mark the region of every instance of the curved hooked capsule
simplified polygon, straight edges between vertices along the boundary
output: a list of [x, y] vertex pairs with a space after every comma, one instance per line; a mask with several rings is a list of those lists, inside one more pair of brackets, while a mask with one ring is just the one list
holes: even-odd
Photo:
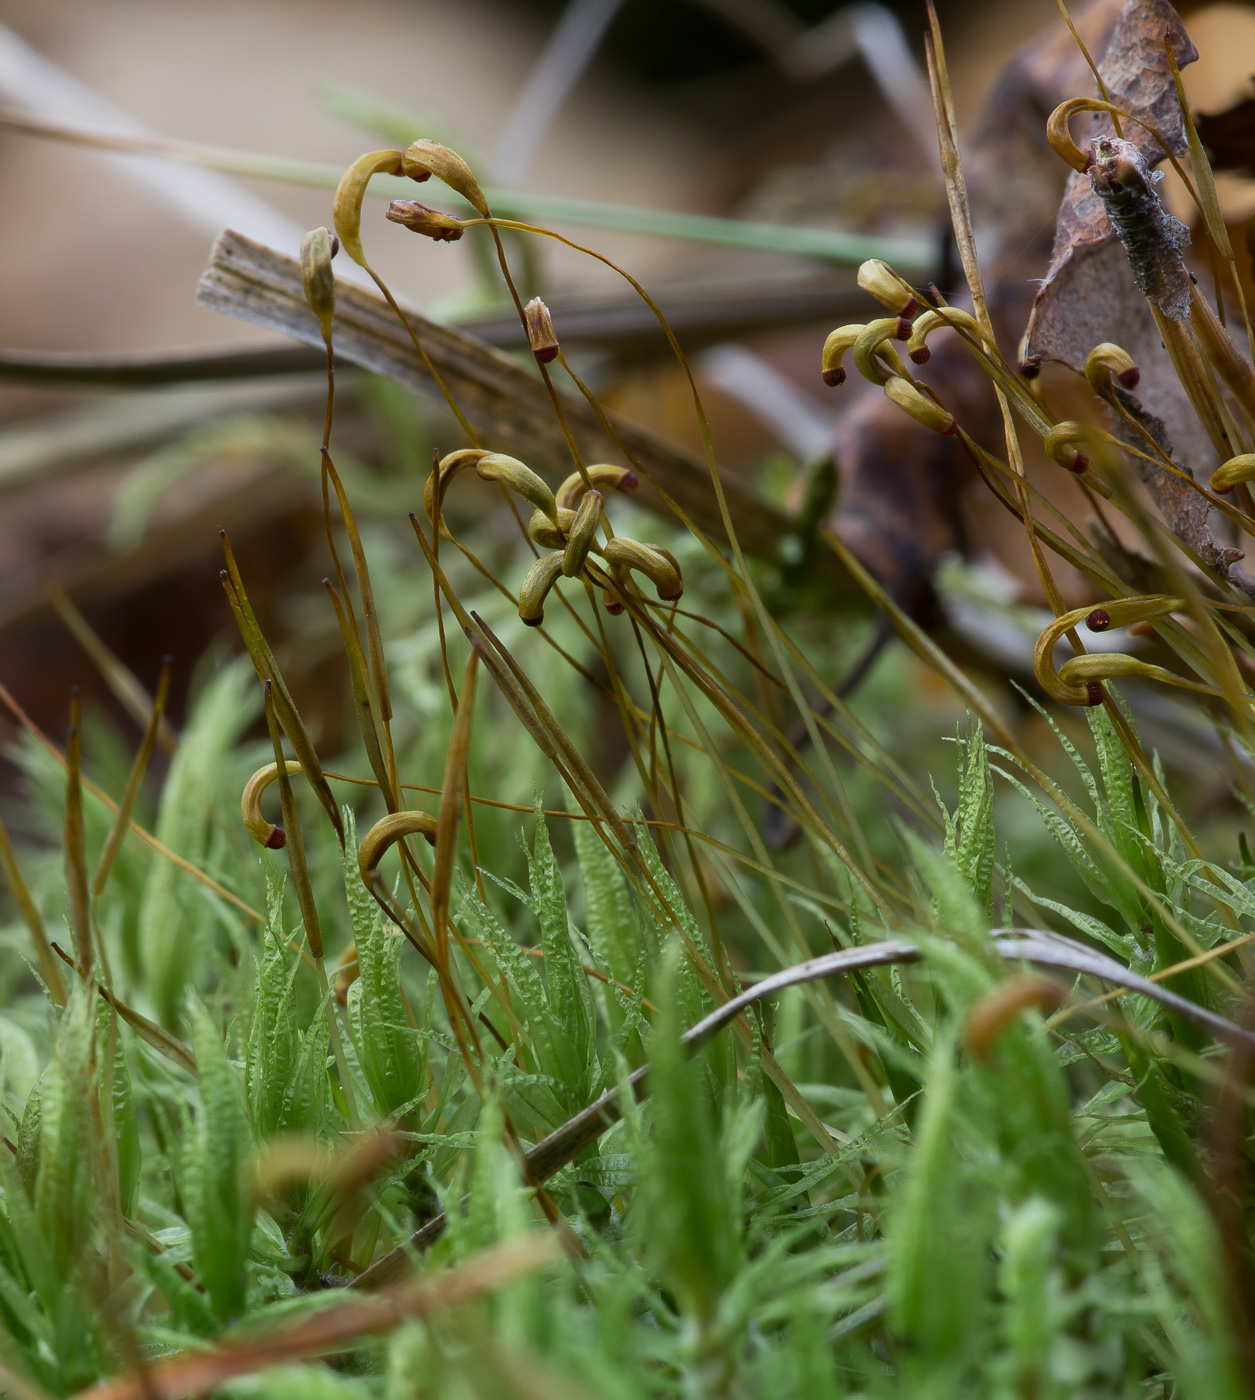
[[1077, 474], [1083, 474], [1089, 470], [1089, 457], [1076, 444], [1089, 444], [1093, 436], [1092, 430], [1087, 425], [1073, 421], [1066, 421], [1055, 425], [1048, 431], [1043, 439], [1043, 448], [1052, 461]]
[[353, 261], [363, 267], [368, 267], [360, 235], [362, 204], [367, 186], [372, 176], [378, 173], [398, 175], [402, 173], [403, 152], [396, 150], [370, 152], [358, 158], [346, 171], [339, 183], [333, 201], [333, 224], [343, 247]]
[[562, 575], [573, 578], [580, 573], [595, 542], [596, 533], [603, 515], [604, 499], [600, 492], [593, 490], [585, 493], [568, 531], [568, 535], [561, 566]]
[[412, 143], [401, 156], [403, 173], [417, 182], [423, 182], [433, 175], [461, 195], [483, 216], [488, 217], [490, 213], [488, 203], [471, 168], [461, 156], [446, 146], [430, 139], [420, 138]]
[[520, 619], [528, 626], [538, 626], [543, 622], [545, 599], [562, 573], [563, 552], [555, 551], [536, 560], [529, 569], [520, 590], [518, 608]]
[[654, 584], [659, 600], [668, 602], [678, 600], [683, 594], [682, 575], [675, 557], [660, 546], [644, 543], [623, 537], [618, 537], [607, 542], [602, 552], [609, 565], [617, 573], [633, 570], [643, 573]]
[[1086, 380], [1095, 393], [1106, 400], [1112, 398], [1111, 380], [1115, 380], [1122, 388], [1132, 391], [1140, 381], [1140, 369], [1129, 354], [1120, 346], [1110, 342], [1104, 342], [1096, 346], [1087, 355], [1084, 368]]
[[434, 522], [438, 511], [443, 516], [443, 501], [452, 478], [462, 469], [475, 464], [488, 454], [487, 449], [467, 448], [455, 450], [442, 458], [427, 479], [424, 490], [424, 509], [428, 518]]
[[883, 386], [891, 377], [905, 373], [900, 357], [889, 342], [895, 339], [905, 339], [910, 333], [910, 323], [902, 318], [889, 317], [870, 322], [865, 325], [851, 347], [853, 360], [860, 374], [871, 382]]
[[1048, 431], [1043, 439], [1043, 447], [1047, 455], [1052, 461], [1077, 475], [1086, 475], [1086, 483], [1106, 499], [1111, 499], [1112, 491], [1090, 468], [1089, 454], [1082, 449], [1102, 440], [1102, 436], [1093, 426], [1073, 421], [1066, 421], [1055, 425]]
[[894, 377], [887, 380], [883, 385], [885, 395], [922, 425], [942, 435], [952, 435], [956, 430], [956, 421], [950, 413], [926, 395], [917, 387], [903, 378]]
[[1069, 687], [1083, 686], [1087, 697], [1084, 703], [1091, 706], [1102, 702], [1101, 683], [1105, 680], [1133, 677], [1154, 680], [1180, 686], [1184, 681], [1173, 672], [1125, 653], [1093, 653], [1070, 658], [1058, 670], [1060, 682]]
[[[241, 816], [244, 827], [259, 844], [268, 849], [282, 849], [286, 844], [286, 834], [282, 827], [268, 821], [261, 813], [261, 797], [268, 787], [279, 779], [278, 764], [272, 761], [255, 772], [245, 785], [241, 799]], [[289, 776], [302, 771], [302, 766], [297, 760], [286, 760], [286, 771]]]
[[614, 490], [625, 494], [635, 492], [639, 485], [639, 479], [631, 470], [611, 464], [599, 463], [589, 465], [584, 469], [588, 480], [578, 471], [571, 473], [558, 488], [555, 498], [559, 509], [575, 509], [583, 492], [591, 488], [603, 492]]
[[845, 382], [846, 371], [842, 363], [844, 356], [853, 346], [865, 328], [861, 323], [838, 328], [829, 333], [823, 348], [821, 360], [822, 377], [824, 382], [831, 387], [836, 387]]
[[1212, 490], [1219, 494], [1227, 494], [1241, 483], [1255, 480], [1255, 454], [1242, 454], [1225, 461], [1212, 475], [1209, 483]]
[[[1065, 704], [1090, 705], [1102, 703], [1101, 680], [1131, 674], [1148, 675], [1180, 685], [1180, 678], [1156, 666], [1146, 670], [1129, 670], [1130, 663], [1142, 668], [1148, 665], [1122, 653], [1097, 653], [1070, 658], [1056, 672], [1053, 650], [1068, 631], [1085, 621], [1093, 631], [1106, 631], [1110, 626], [1122, 627], [1166, 616], [1185, 607], [1184, 599], [1168, 595], [1148, 595], [1143, 597], [1113, 600], [1099, 608], [1079, 608], [1061, 615], [1041, 632], [1034, 650], [1034, 673], [1042, 688], [1053, 698]], [[1079, 668], [1072, 663], [1079, 661], [1087, 663]]]
[[970, 313], [958, 308], [947, 307], [942, 310], [927, 310], [915, 319], [908, 342], [908, 356], [916, 364], [926, 364], [932, 355], [926, 343], [928, 336], [935, 330], [947, 326], [952, 329], [961, 329], [978, 339], [990, 349], [996, 349], [996, 343], [976, 318]]
[[389, 847], [408, 835], [420, 834], [434, 847], [436, 840], [436, 818], [426, 813], [415, 811], [400, 811], [386, 816], [372, 826], [363, 838], [360, 846], [358, 862], [360, 875], [367, 889], [371, 889], [376, 878], [378, 865]]
[[558, 522], [556, 526], [540, 509], [534, 511], [528, 525], [528, 532], [531, 538], [545, 550], [563, 550], [576, 514], [574, 510], [560, 506], [557, 510]]
[[482, 479], [501, 483], [534, 506], [558, 526], [557, 505], [552, 491], [537, 473], [513, 457], [489, 451], [475, 463], [475, 470]]
[[552, 491], [539, 475], [517, 459], [483, 449], [458, 449], [442, 458], [435, 471], [429, 475], [424, 491], [424, 507], [430, 519], [434, 520], [437, 506], [443, 514], [443, 501], [450, 482], [459, 471], [472, 466], [483, 480], [501, 483], [533, 505], [557, 527], [558, 523], [557, 510]]
[[303, 287], [306, 300], [318, 319], [325, 339], [330, 338], [336, 299], [335, 281], [331, 262], [339, 248], [339, 242], [324, 226], [305, 233], [300, 250], [300, 261]]
[[545, 302], [539, 297], [535, 297], [523, 307], [525, 328], [530, 349], [538, 364], [549, 364], [560, 354], [560, 345], [554, 329], [551, 314]]
[[919, 309], [920, 304], [915, 294], [892, 270], [886, 263], [878, 259], [869, 259], [859, 267], [857, 278], [858, 285], [879, 301], [897, 316], [908, 319], [912, 318]]
[[432, 208], [418, 201], [410, 200], [392, 200], [389, 205], [385, 215], [387, 219], [435, 241], [454, 242], [460, 240], [465, 230], [465, 222], [457, 217]]
[[1056, 153], [1077, 172], [1083, 174], [1087, 172], [1092, 162], [1092, 157], [1078, 147], [1071, 135], [1069, 124], [1072, 117], [1083, 111], [1114, 110], [1110, 104], [1086, 98], [1072, 98], [1057, 106], [1048, 118], [1047, 127], [1047, 140]]

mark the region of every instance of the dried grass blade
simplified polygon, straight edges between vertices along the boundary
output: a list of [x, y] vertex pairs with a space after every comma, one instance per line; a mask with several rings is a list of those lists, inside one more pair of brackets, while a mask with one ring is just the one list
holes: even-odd
[[622, 848], [644, 868], [633, 837], [581, 753], [554, 716], [520, 665], [483, 619], [474, 611], [471, 616], [477, 628], [506, 664], [521, 688], [552, 741], [564, 755], [567, 765], [583, 786], [594, 808], [614, 833]]
[[4, 823], [0, 819], [0, 867], [30, 933], [36, 959], [49, 994], [57, 1005], [64, 1007], [67, 1002], [66, 989], [41, 917], [20, 870]]
[[[254, 920], [264, 921], [264, 915], [183, 857], [166, 846], [151, 833], [132, 819], [129, 823], [130, 829], [154, 850], [221, 898]], [[5, 686], [0, 683], [0, 700], [26, 730], [44, 747], [63, 769], [67, 768], [67, 759], [25, 712]], [[106, 793], [89, 779], [83, 777], [82, 786], [114, 813], [118, 810], [118, 804]]]
[[1255, 332], [1252, 327], [1235, 256], [1215, 184], [1213, 172], [1194, 122], [1169, 34], [1165, 34], [1164, 42], [1172, 73], [1183, 123], [1186, 133], [1196, 195], [1208, 235], [1214, 247], [1226, 263], [1241, 306], [1251, 359], [1255, 361]]
[[330, 579], [323, 579], [324, 584], [334, 608], [348, 663], [356, 716], [369, 762], [381, 794], [390, 813], [397, 811], [399, 806], [392, 773], [384, 758], [381, 746], [377, 710], [366, 681], [365, 660], [351, 626], [347, 610]]
[[92, 897], [98, 899], [104, 888], [131, 820], [131, 814], [147, 771], [153, 750], [161, 732], [171, 673], [171, 657], [164, 658], [156, 693], [141, 744], [133, 762], [124, 792], [100, 855], [92, 884]]
[[329, 453], [324, 453], [324, 463], [335, 491], [349, 541], [357, 581], [365, 618], [371, 666], [380, 716], [385, 728], [392, 717], [392, 710], [381, 634], [369, 571], [354, 513]]
[[[508, 669], [487, 645], [481, 647], [481, 660], [506, 699], [537, 745], [550, 761], [591, 819], [596, 820], [589, 806], [580, 793], [561, 756], [541, 724], [523, 692]], [[415, 514], [411, 513], [409, 518], [426, 560], [441, 591], [469, 640], [486, 642], [479, 628], [467, 612], [446, 578]]]
[[437, 813], [435, 858], [431, 880], [430, 898], [437, 952], [447, 962], [448, 953], [448, 913], [453, 871], [457, 852], [459, 823], [464, 809], [467, 789], [467, 772], [480, 646], [476, 640], [472, 639], [460, 693]]
[[[925, 37], [928, 69], [933, 96], [943, 175], [955, 239], [966, 280], [972, 296], [974, 314], [993, 345], [997, 344], [985, 294], [964, 173], [958, 145], [957, 124], [941, 32], [932, 0], [927, 2], [930, 31]], [[1021, 450], [1001, 375], [994, 375], [995, 391], [1003, 421], [1006, 444], [1034, 566], [1044, 592], [1056, 616], [1065, 609], [1033, 524], [1030, 498]], [[1017, 401], [1031, 404], [1030, 415], [1036, 412], [1036, 406], [1018, 385], [1014, 386]], [[1074, 632], [1067, 637], [1077, 650], [1081, 649]]]
[[276, 716], [293, 747], [296, 756], [330, 819], [342, 847], [344, 843], [343, 823], [337, 805], [325, 778], [315, 749], [252, 609], [225, 530], [219, 532], [227, 565], [223, 585], [246, 647], [261, 681], [273, 681]]
[[[44, 587], [50, 601], [67, 628], [86, 652], [118, 701], [142, 728], [148, 725], [153, 703], [143, 686], [131, 670], [109, 649], [61, 587], [53, 579], [46, 579]], [[166, 753], [173, 754], [178, 744], [178, 737], [164, 717], [159, 724], [158, 739]]]
[[277, 768], [284, 828], [287, 838], [285, 848], [309, 947], [324, 1002], [330, 1040], [351, 1130], [356, 1131], [360, 1126], [356, 1101], [339, 1031], [333, 1000], [329, 998], [320, 923], [309, 877], [299, 813], [288, 771], [273, 701], [273, 683], [265, 684], [265, 714]]
[[312, 956], [317, 962], [323, 959], [323, 947], [317, 910], [308, 874], [300, 819], [290, 779], [275, 711], [272, 681], [265, 682], [265, 714], [276, 762], [284, 830], [287, 837], [286, 850], [293, 883], [305, 928], [305, 932]]
[[561, 1257], [556, 1237], [548, 1233], [528, 1236], [487, 1250], [455, 1268], [445, 1270], [374, 1299], [346, 1298], [299, 1322], [264, 1335], [176, 1357], [80, 1391], [74, 1400], [179, 1400], [216, 1391], [225, 1381], [273, 1366], [342, 1350], [358, 1339], [389, 1331], [406, 1319], [426, 1316], [461, 1304], [531, 1273]]
[[[198, 1065], [190, 1050], [172, 1034], [137, 1011], [119, 998], [102, 983], [97, 982], [97, 991], [100, 996], [137, 1035], [154, 1049], [194, 1076], [198, 1075]], [[79, 967], [60, 946], [54, 943], [50, 946], [56, 955], [77, 972]]]
[[93, 964], [93, 952], [81, 776], [81, 699], [76, 689], [72, 694], [66, 768], [67, 777], [64, 831], [64, 858], [68, 914], [78, 962], [84, 976], [90, 976]]

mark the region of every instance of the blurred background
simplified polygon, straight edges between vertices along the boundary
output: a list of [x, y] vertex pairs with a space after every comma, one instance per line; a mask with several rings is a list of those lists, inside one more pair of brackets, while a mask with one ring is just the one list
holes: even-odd
[[[6, 275], [0, 281], [0, 349], [156, 360], [168, 352], [271, 347], [275, 337], [197, 305], [194, 294], [215, 233], [229, 224], [293, 253], [303, 229], [330, 222], [330, 189], [302, 184], [302, 163], [341, 168], [363, 151], [430, 134], [464, 152], [487, 182], [549, 225], [619, 261], [659, 297], [695, 358], [721, 462], [775, 502], [795, 507], [855, 395], [833, 397], [816, 374], [822, 335], [834, 325], [873, 314], [853, 280], [857, 262], [883, 247], [917, 280], [953, 276], [923, 59], [923, 3], [835, 5], [826, 0], [463, 0], [458, 4], [309, 0], [2, 0], [0, 13], [0, 108], [52, 126], [157, 138], [273, 157], [278, 180], [222, 174], [152, 156], [119, 155], [8, 127], [0, 130], [0, 201]], [[280, 641], [306, 627], [325, 563], [317, 475], [323, 381], [318, 373], [124, 388], [0, 378], [0, 680], [42, 726], [62, 732], [68, 687], [78, 684], [128, 731], [127, 710], [89, 655], [93, 633], [147, 686], [166, 652], [175, 655], [173, 716], [177, 723], [202, 656], [240, 649], [218, 582], [218, 525], [230, 529], [264, 624]], [[609, 406], [686, 446], [697, 442], [682, 386], [661, 340], [610, 269], [551, 245], [520, 260], [520, 276], [549, 301], [574, 361]], [[337, 434], [356, 499], [385, 554], [417, 504], [432, 449], [460, 446], [446, 414], [398, 387], [346, 368]], [[400, 296], [511, 351], [521, 342], [482, 238], [434, 246], [376, 218], [367, 238], [374, 262]], [[996, 78], [1020, 46], [1063, 31], [1056, 0], [938, 0], [961, 123], [978, 128]], [[1245, 96], [1255, 61], [1255, 8], [1225, 4], [1183, 7], [1203, 59], [1185, 73], [1192, 103], [1219, 112]], [[963, 564], [994, 601], [1028, 609], [1040, 601], [1010, 524], [973, 502]], [[808, 257], [671, 236], [690, 213], [850, 236], [846, 256]], [[331, 645], [304, 649], [299, 686], [331, 741], [343, 732], [347, 688]], [[1043, 176], [1028, 238], [1047, 248], [1062, 172]], [[1225, 175], [1224, 197], [1236, 223], [1255, 213], [1255, 183]], [[1002, 277], [1022, 295], [1043, 265], [1016, 253]], [[654, 211], [650, 233], [631, 227], [638, 211]]]

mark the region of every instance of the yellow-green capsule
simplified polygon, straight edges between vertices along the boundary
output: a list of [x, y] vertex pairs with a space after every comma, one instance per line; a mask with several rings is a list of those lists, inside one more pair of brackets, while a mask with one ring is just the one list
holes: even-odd
[[822, 351], [821, 362], [822, 377], [825, 383], [831, 387], [836, 387], [845, 382], [846, 371], [842, 363], [844, 356], [854, 345], [865, 328], [861, 322], [834, 329], [827, 337]]
[[300, 252], [302, 280], [306, 299], [320, 323], [324, 339], [330, 338], [336, 300], [335, 280], [331, 265], [332, 260], [338, 250], [339, 242], [324, 226], [308, 231], [303, 237]]
[[952, 433], [955, 429], [955, 420], [950, 413], [924, 394], [912, 384], [902, 378], [891, 378], [884, 385], [885, 395], [921, 424], [943, 435]]
[[583, 472], [577, 471], [572, 473], [563, 481], [555, 496], [560, 509], [565, 508], [574, 509], [583, 493], [590, 488], [604, 493], [611, 490], [626, 494], [636, 491], [639, 485], [639, 478], [629, 469], [607, 463], [597, 463], [586, 466]]
[[1226, 494], [1240, 483], [1255, 480], [1255, 454], [1242, 454], [1226, 461], [1213, 473], [1210, 479], [1211, 489], [1219, 494]]
[[555, 551], [536, 560], [527, 573], [520, 591], [518, 608], [520, 619], [528, 626], [539, 626], [543, 621], [545, 599], [561, 574], [563, 553]]
[[363, 267], [368, 266], [360, 236], [362, 205], [366, 189], [372, 176], [377, 173], [400, 174], [402, 170], [402, 152], [395, 150], [370, 152], [358, 158], [346, 171], [337, 188], [333, 203], [333, 221], [336, 232], [346, 252], [353, 261]]
[[654, 585], [660, 601], [676, 601], [683, 593], [682, 576], [674, 558], [666, 551], [658, 547], [620, 536], [606, 543], [603, 552], [608, 563], [618, 571], [633, 570], [644, 574]]
[[528, 533], [533, 540], [546, 550], [563, 550], [577, 513], [573, 510], [558, 505], [557, 510], [558, 522], [556, 526], [544, 512], [538, 509], [534, 511], [528, 525]]
[[500, 453], [486, 453], [476, 464], [476, 472], [482, 479], [501, 483], [543, 512], [558, 527], [557, 505], [552, 491], [537, 473], [515, 458]]
[[919, 302], [912, 290], [903, 283], [886, 263], [878, 259], [869, 259], [860, 266], [857, 276], [858, 285], [873, 296], [897, 316], [911, 318], [919, 308]]
[[471, 168], [461, 156], [443, 144], [422, 137], [412, 143], [404, 152], [402, 158], [402, 173], [420, 183], [433, 175], [461, 195], [483, 216], [487, 217], [490, 211], [487, 201]]
[[596, 534], [602, 518], [604, 499], [599, 491], [587, 491], [581, 500], [573, 521], [570, 525], [562, 563], [562, 574], [567, 577], [574, 577], [580, 573], [595, 541]]

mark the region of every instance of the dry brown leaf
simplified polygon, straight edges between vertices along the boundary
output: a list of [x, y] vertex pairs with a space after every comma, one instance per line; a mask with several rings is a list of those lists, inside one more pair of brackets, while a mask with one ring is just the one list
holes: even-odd
[[[1012, 354], [1030, 308], [1031, 285], [1026, 279], [1046, 264], [1050, 229], [1067, 173], [1045, 142], [1043, 132], [1048, 113], [1092, 78], [1067, 28], [1058, 21], [1015, 54], [999, 76], [962, 151], [977, 234], [987, 266], [989, 304], [999, 338]], [[972, 477], [971, 464], [954, 438], [941, 436], [913, 422], [880, 394], [865, 391], [841, 418], [833, 444], [840, 475], [839, 510], [831, 523], [843, 539], [914, 617], [928, 619], [932, 598], [929, 580], [941, 556], [966, 547], [960, 492]], [[924, 378], [971, 436], [996, 452], [1002, 449], [1001, 417], [990, 384], [959, 336], [937, 336]], [[1093, 0], [1074, 17], [1086, 44], [1101, 52], [1122, 10], [1122, 0]]]
[[[1186, 471], [1197, 474], [1215, 465], [1215, 451], [1171, 364], [1143, 292], [1138, 289], [1126, 252], [1088, 175], [1073, 172], [1059, 211], [1050, 269], [1037, 294], [1028, 330], [1027, 355], [1033, 360], [1058, 360], [1081, 374], [1089, 351], [1102, 342], [1116, 342], [1133, 357], [1142, 372], [1137, 396], [1120, 396], [1165, 453]], [[1100, 66], [1111, 101], [1158, 129], [1175, 155], [1187, 155], [1188, 145], [1165, 46], [1168, 37], [1181, 67], [1199, 57], [1174, 8], [1165, 0], [1128, 0], [1121, 12]], [[1140, 461], [1140, 476], [1170, 529], [1208, 565], [1224, 573], [1243, 555], [1212, 535], [1208, 504], [1184, 481], [1151, 462]], [[1143, 127], [1125, 121], [1123, 136], [1152, 169], [1166, 157], [1158, 139]], [[1075, 136], [1079, 145], [1113, 134], [1114, 127], [1107, 113], [1094, 113], [1085, 123], [1077, 118]], [[1145, 444], [1130, 437], [1130, 445], [1144, 451]]]
[[[1087, 175], [1072, 173], [1059, 210], [1051, 266], [1037, 294], [1028, 328], [1027, 354], [1034, 360], [1058, 360], [1081, 374], [1088, 351], [1101, 342], [1114, 342], [1127, 350], [1141, 368], [1140, 397], [1153, 404], [1181, 465], [1199, 469], [1211, 463], [1211, 447], [1166, 355], [1146, 301], [1136, 287], [1124, 250]], [[1172, 5], [1165, 0], [1129, 0], [1122, 9], [1099, 67], [1113, 103], [1159, 128], [1175, 155], [1185, 155], [1188, 148], [1163, 39], [1168, 35], [1182, 68], [1199, 56]], [[1142, 128], [1126, 122], [1124, 134], [1152, 167], [1165, 157], [1155, 138]], [[1077, 144], [1114, 132], [1110, 116], [1101, 113], [1075, 123]]]

